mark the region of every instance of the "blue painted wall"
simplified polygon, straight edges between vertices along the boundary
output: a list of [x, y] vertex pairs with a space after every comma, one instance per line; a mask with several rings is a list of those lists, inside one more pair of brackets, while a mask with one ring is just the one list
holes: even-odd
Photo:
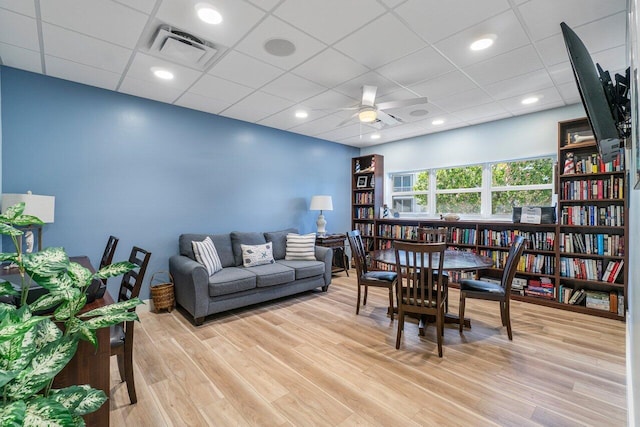
[[[347, 231], [350, 226], [350, 161], [360, 153], [358, 149], [300, 135], [14, 69], [2, 66], [1, 84], [2, 98], [2, 193], [31, 191], [35, 194], [54, 195], [56, 199], [55, 223], [46, 225], [43, 238], [45, 246], [63, 246], [70, 255], [87, 254], [97, 266], [109, 234], [121, 238], [115, 260], [126, 259], [132, 246], [137, 245], [153, 252], [152, 258], [141, 297], [148, 298], [148, 282], [152, 272], [168, 269], [167, 259], [177, 252], [178, 235], [188, 232], [271, 231], [293, 226], [304, 232], [314, 232], [318, 212], [308, 211], [310, 197], [315, 194], [333, 195], [334, 210], [325, 214], [329, 231]], [[109, 289], [114, 295], [119, 281], [112, 279]]]

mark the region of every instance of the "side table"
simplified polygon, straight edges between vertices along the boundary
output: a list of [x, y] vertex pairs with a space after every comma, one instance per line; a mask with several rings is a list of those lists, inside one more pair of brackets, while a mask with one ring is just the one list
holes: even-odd
[[346, 234], [333, 234], [321, 236], [319, 234], [316, 238], [316, 245], [324, 247], [332, 248], [333, 250], [332, 274], [344, 271], [349, 277], [348, 269], [349, 265], [348, 258], [345, 251], [345, 244]]

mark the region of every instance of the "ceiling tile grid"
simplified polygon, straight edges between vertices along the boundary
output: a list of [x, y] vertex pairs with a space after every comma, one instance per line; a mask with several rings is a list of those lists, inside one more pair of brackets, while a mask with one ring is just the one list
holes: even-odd
[[[301, 0], [0, 0], [0, 64], [72, 81], [358, 147], [373, 145], [577, 103], [580, 99], [559, 26], [564, 20], [581, 37], [593, 59], [613, 74], [626, 69], [626, 0], [327, 0], [315, 2]], [[393, 118], [382, 122], [380, 112], [372, 123], [359, 122], [364, 86], [376, 86], [373, 109], [386, 102], [400, 102], [400, 106], [383, 110]], [[169, 53], [150, 49], [161, 25], [183, 33], [174, 33]], [[197, 13], [206, 4], [220, 12], [222, 22], [214, 26], [199, 19]], [[200, 41], [214, 46], [218, 52], [202, 64], [190, 59], [202, 55]], [[484, 35], [493, 40], [493, 45], [482, 51], [470, 50], [471, 43]], [[159, 69], [172, 72], [172, 79], [160, 80], [153, 73]], [[523, 98], [537, 96], [537, 104], [523, 105]], [[285, 50], [267, 50], [272, 45]], [[305, 110], [306, 117], [295, 116]]]

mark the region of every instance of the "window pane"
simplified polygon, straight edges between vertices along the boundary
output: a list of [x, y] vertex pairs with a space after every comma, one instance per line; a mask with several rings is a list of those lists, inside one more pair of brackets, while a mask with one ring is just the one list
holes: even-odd
[[393, 209], [397, 211], [398, 212], [412, 212], [412, 204], [413, 206], [412, 198], [401, 198], [393, 197], [392, 201], [393, 203]]
[[411, 191], [412, 185], [412, 175], [393, 175], [393, 192], [406, 192]]
[[444, 214], [446, 213], [469, 214], [480, 214], [481, 210], [481, 192], [475, 193], [440, 194], [436, 194], [436, 204], [438, 213]]
[[415, 185], [413, 187], [413, 191], [427, 191], [429, 188], [429, 173], [428, 171], [424, 171], [419, 173], [418, 172]]
[[[436, 180], [438, 189], [480, 188], [482, 184], [482, 166], [478, 165], [476, 166], [472, 166], [444, 169], [440, 169], [436, 171]], [[480, 205], [478, 200], [478, 210]]]
[[497, 163], [492, 165], [492, 186], [512, 186], [523, 185], [552, 184], [553, 166], [553, 162], [551, 158], [539, 159], [513, 162]]
[[492, 192], [492, 214], [507, 214], [511, 215], [513, 207], [532, 206], [550, 206], [552, 199], [552, 190], [522, 190], [520, 191], [510, 191]]

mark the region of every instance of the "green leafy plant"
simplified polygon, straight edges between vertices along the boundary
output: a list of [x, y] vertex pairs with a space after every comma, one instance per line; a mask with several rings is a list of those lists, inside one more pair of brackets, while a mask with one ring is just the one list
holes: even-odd
[[[52, 389], [54, 378], [69, 362], [75, 354], [80, 340], [86, 340], [97, 346], [96, 330], [125, 321], [138, 320], [135, 311], [129, 311], [142, 302], [137, 298], [81, 313], [86, 303], [86, 290], [93, 280], [122, 275], [137, 266], [128, 262], [113, 263], [93, 274], [77, 263], [71, 262], [63, 248], [48, 248], [36, 253], [21, 253], [18, 238], [22, 238], [23, 231], [18, 228], [43, 224], [36, 216], [24, 215], [24, 203], [19, 203], [0, 215], [0, 234], [10, 236], [17, 252], [0, 254], [0, 261], [9, 261], [16, 264], [21, 278], [20, 288], [16, 290], [10, 282], [0, 280], [0, 295], [5, 300], [14, 299], [15, 303], [0, 303], [0, 387], [2, 394], [0, 405], [0, 426], [84, 426], [83, 415], [96, 411], [107, 399], [104, 391], [94, 389], [87, 385], [75, 385], [60, 389]], [[30, 285], [33, 281], [49, 292], [27, 304]], [[50, 312], [46, 315], [35, 315], [36, 312]]]

